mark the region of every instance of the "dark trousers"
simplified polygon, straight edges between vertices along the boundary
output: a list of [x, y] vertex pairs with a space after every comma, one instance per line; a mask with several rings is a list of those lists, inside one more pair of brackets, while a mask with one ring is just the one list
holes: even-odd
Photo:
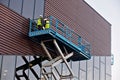
[[38, 24], [38, 29], [40, 30], [44, 29], [41, 27], [44, 27], [39, 25]]

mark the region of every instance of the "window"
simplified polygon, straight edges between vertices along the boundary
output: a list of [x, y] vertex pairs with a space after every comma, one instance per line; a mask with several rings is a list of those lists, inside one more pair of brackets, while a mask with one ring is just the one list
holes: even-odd
[[111, 80], [111, 76], [110, 75], [106, 75], [106, 80]]
[[99, 68], [99, 56], [94, 56], [94, 66], [97, 68]]
[[22, 0], [10, 0], [10, 8], [16, 12], [20, 14], [21, 14], [22, 2]]
[[7, 79], [11, 80], [14, 80], [14, 76], [15, 68], [15, 56], [3, 56], [2, 70], [1, 75], [1, 80], [9, 80]]
[[72, 62], [72, 70], [76, 78], [78, 78], [79, 74], [79, 70], [81, 70], [79, 68], [80, 64], [79, 66], [79, 61], [76, 61]]
[[[29, 59], [29, 56], [17, 56], [16, 70], [16, 72], [15, 72], [17, 76], [22, 75], [23, 75], [23, 72], [25, 76], [26, 74], [27, 78], [29, 76], [28, 72], [29, 74], [28, 67], [29, 66], [24, 64], [26, 64], [25, 60], [28, 61], [29, 61], [30, 57]], [[26, 80], [25, 77], [18, 77], [22, 80]], [[24, 67], [21, 66], [25, 65]], [[25, 68], [26, 66], [27, 68], [27, 69]], [[19, 79], [14, 79], [17, 80]]]
[[44, 0], [36, 0], [35, 7], [35, 12], [34, 19], [38, 18], [40, 16], [38, 15], [43, 15], [44, 11]]
[[105, 63], [105, 56], [101, 56], [100, 59], [102, 63]]
[[[0, 74], [2, 74], [1, 73], [2, 69], [1, 71], [2, 65], [2, 55], [0, 55]], [[1, 79], [1, 75], [0, 75], [0, 79]]]
[[93, 80], [93, 57], [91, 57], [91, 59], [87, 61], [87, 80]]
[[94, 69], [94, 80], [99, 80], [99, 69], [95, 68]]
[[6, 6], [8, 7], [9, 5], [9, 1], [11, 0], [0, 0], [0, 4], [1, 3]]
[[80, 76], [79, 74], [80, 78], [79, 80], [86, 80], [86, 72], [81, 70], [80, 71]]
[[[40, 79], [40, 67], [37, 65], [34, 66], [30, 68], [32, 69], [29, 69], [29, 79], [32, 80], [38, 80], [39, 77]], [[35, 71], [35, 73], [31, 72], [34, 71]]]
[[34, 0], [24, 0], [23, 7], [23, 11], [22, 15], [27, 18], [31, 18], [32, 19], [33, 18], [33, 14], [34, 4]]
[[106, 57], [106, 72], [107, 74], [111, 74], [111, 57]]
[[105, 80], [105, 64], [101, 63], [100, 66], [100, 78], [101, 80]]
[[86, 71], [86, 61], [80, 61], [80, 68]]
[[[32, 80], [38, 80], [39, 77], [40, 79], [40, 73], [41, 75], [40, 70], [41, 70], [39, 65], [37, 65], [39, 64], [35, 65], [30, 68], [29, 69], [29, 79]], [[35, 58], [32, 56], [30, 56], [30, 61], [33, 61]], [[35, 70], [35, 74], [34, 72]]]

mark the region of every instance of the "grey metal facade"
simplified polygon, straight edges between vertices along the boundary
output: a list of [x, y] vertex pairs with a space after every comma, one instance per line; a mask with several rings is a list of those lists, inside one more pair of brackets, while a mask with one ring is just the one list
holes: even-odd
[[[72, 61], [70, 62], [69, 63], [75, 75], [74, 80], [111, 80], [111, 57], [99, 56], [94, 56], [89, 60], [73, 62]], [[0, 75], [1, 73], [0, 78], [2, 80], [17, 80], [15, 76], [16, 71], [15, 71], [17, 67], [18, 67], [25, 64], [25, 63], [21, 56], [13, 56], [15, 55], [8, 56], [6, 55], [2, 56], [1, 54], [0, 59]], [[30, 80], [37, 80], [36, 78], [31, 71], [31, 69], [26, 69], [25, 72], [29, 77]], [[32, 67], [36, 72], [39, 77], [41, 77], [41, 73], [39, 65], [36, 65]], [[64, 64], [60, 64], [62, 65], [58, 65], [60, 70], [61, 70], [61, 73], [63, 70], [63, 73], [67, 73], [66, 68], [65, 70]], [[33, 60], [35, 58], [32, 56], [25, 56], [29, 62]], [[22, 70], [21, 70], [17, 72], [17, 74], [22, 75]], [[21, 80], [27, 80], [23, 77], [21, 77]]]
[[21, 15], [27, 18], [32, 18], [30, 19], [36, 18], [40, 15], [43, 15], [44, 11], [44, 0], [0, 0], [0, 3], [8, 7]]

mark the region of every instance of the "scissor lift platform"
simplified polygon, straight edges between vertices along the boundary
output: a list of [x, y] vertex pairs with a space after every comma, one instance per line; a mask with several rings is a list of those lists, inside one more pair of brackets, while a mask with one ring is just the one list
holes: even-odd
[[[62, 22], [56, 18], [52, 16], [49, 17], [50, 23], [50, 28], [48, 29], [42, 30], [38, 30], [36, 27], [36, 20], [30, 20], [29, 35], [30, 38], [35, 42], [41, 45], [41, 46], [45, 52], [45, 54], [44, 56], [40, 56], [38, 57], [34, 56], [34, 60], [29, 62], [27, 61], [26, 57], [22, 56], [22, 58], [25, 62], [26, 64], [23, 65], [16, 68], [16, 73], [15, 75], [18, 80], [21, 80], [21, 77], [25, 78], [26, 80], [30, 80], [28, 75], [24, 72], [28, 69], [30, 69], [30, 70], [33, 74], [37, 80], [43, 80], [41, 79], [48, 80], [74, 80], [74, 74], [68, 62], [70, 60], [75, 61], [86, 60], [91, 58], [90, 52], [91, 50], [90, 44], [80, 36], [77, 34], [66, 25]], [[62, 70], [62, 73], [57, 66], [61, 64], [62, 63], [64, 63], [67, 71], [69, 73], [64, 74]], [[41, 75], [39, 76], [33, 68], [35, 65], [39, 65], [39, 66], [41, 70]], [[22, 71], [22, 74], [18, 74], [19, 71]], [[44, 60], [48, 61], [44, 63]]]
[[[89, 43], [80, 36], [77, 34], [62, 22], [54, 17], [52, 16], [49, 17], [51, 27], [49, 29], [41, 30], [36, 29], [36, 25], [32, 23], [34, 23], [37, 21], [33, 20], [30, 20], [29, 36], [30, 37], [34, 39], [35, 41], [36, 39], [36, 42], [40, 43], [42, 41], [46, 41], [54, 39], [56, 39], [56, 40], [59, 45], [59, 46], [63, 46], [64, 45], [67, 49], [68, 52], [74, 52], [73, 56], [69, 59], [73, 61], [86, 60], [91, 58], [90, 52], [91, 48]], [[49, 41], [48, 44], [50, 44], [52, 47], [52, 43], [51, 45]]]

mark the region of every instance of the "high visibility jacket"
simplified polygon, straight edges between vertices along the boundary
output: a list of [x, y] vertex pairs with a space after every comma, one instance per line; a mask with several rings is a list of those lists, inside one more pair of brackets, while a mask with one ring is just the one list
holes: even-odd
[[45, 29], [49, 29], [50, 27], [50, 21], [47, 20], [45, 25]]
[[42, 26], [42, 18], [39, 18], [37, 21], [37, 27], [38, 25]]

